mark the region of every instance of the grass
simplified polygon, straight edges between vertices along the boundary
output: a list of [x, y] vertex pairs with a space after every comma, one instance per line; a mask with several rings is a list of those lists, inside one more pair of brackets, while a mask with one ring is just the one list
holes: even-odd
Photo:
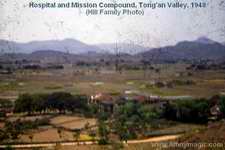
[[[65, 91], [70, 92], [74, 94], [80, 93], [81, 94], [90, 94], [102, 92], [109, 93], [122, 93], [127, 90], [133, 90], [156, 95], [165, 96], [171, 96], [188, 95], [200, 97], [208, 97], [220, 93], [221, 91], [225, 91], [225, 71], [203, 71], [193, 72], [191, 76], [183, 76], [177, 77], [176, 74], [184, 70], [184, 65], [182, 64], [180, 65], [173, 65], [159, 66], [164, 69], [159, 75], [153, 71], [147, 71], [146, 75], [148, 76], [144, 77], [144, 72], [140, 70], [136, 71], [134, 70], [124, 71], [120, 74], [112, 71], [110, 74], [92, 73], [73, 76], [72, 74], [68, 73], [64, 70], [50, 71], [41, 71], [34, 73], [30, 71], [24, 72], [26, 73], [17, 72], [15, 76], [10, 75], [6, 76], [0, 76], [1, 81], [0, 84], [0, 96], [5, 95], [9, 96], [27, 92], [30, 93], [49, 93], [59, 91]], [[184, 85], [176, 86], [172, 88], [160, 88], [148, 86], [149, 83], [153, 81], [161, 81], [184, 80], [193, 80], [197, 84], [191, 85]], [[102, 84], [92, 84], [97, 82]]]
[[19, 82], [15, 81], [8, 81], [10, 82], [4, 81], [6, 82], [1, 82], [0, 85], [0, 90], [2, 91], [6, 91], [19, 89], [23, 86], [20, 86]]
[[51, 85], [44, 87], [44, 89], [49, 90], [53, 90], [62, 89], [63, 87], [59, 85], [52, 85], [50, 86]]
[[93, 140], [93, 137], [90, 136], [86, 134], [81, 134], [79, 138], [79, 140], [82, 140], [80, 141], [85, 140]]

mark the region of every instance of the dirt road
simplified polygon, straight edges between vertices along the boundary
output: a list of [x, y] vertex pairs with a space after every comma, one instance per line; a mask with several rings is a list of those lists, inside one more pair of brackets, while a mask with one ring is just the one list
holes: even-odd
[[130, 140], [126, 143], [130, 144], [141, 143], [156, 142], [161, 142], [171, 140], [173, 140], [178, 138], [182, 135], [164, 135], [166, 136], [154, 137], [146, 139], [138, 140]]
[[[161, 142], [171, 140], [173, 140], [178, 138], [182, 135], [164, 135], [166, 136], [154, 137], [146, 139], [138, 140], [131, 140], [127, 141], [127, 144], [144, 143], [153, 142]], [[37, 144], [22, 144], [10, 145], [13, 148], [29, 148], [46, 147], [53, 147], [57, 145], [57, 143], [39, 143]], [[84, 141], [86, 142], [82, 141], [84, 142], [60, 142], [60, 145], [64, 146], [68, 146], [79, 145], [77, 144], [82, 145], [90, 145], [97, 144], [97, 142], [96, 141], [92, 142], [94, 141]], [[7, 147], [8, 145], [0, 145], [0, 149], [3, 148]]]

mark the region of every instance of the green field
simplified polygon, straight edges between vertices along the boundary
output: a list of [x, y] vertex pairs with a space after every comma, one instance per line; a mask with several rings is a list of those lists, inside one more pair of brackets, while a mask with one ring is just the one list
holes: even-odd
[[[104, 68], [98, 72], [81, 68], [78, 68], [80, 73], [74, 73], [77, 71], [72, 69], [58, 70], [26, 71], [22, 70], [16, 72], [12, 75], [0, 75], [0, 97], [10, 97], [17, 96], [22, 93], [49, 93], [57, 91], [66, 91], [75, 94], [87, 94], [89, 95], [95, 93], [123, 93], [128, 90], [136, 91], [140, 93], [163, 96], [179, 96], [186, 95], [198, 97], [207, 97], [224, 92], [225, 92], [225, 71], [216, 70], [218, 71], [211, 70], [191, 72], [184, 69], [186, 65], [182, 64], [178, 64], [176, 65], [163, 65], [159, 66], [161, 69], [160, 73], [157, 73], [153, 70], [144, 71], [142, 70], [130, 70], [122, 71], [122, 73], [119, 73], [112, 70], [108, 70]], [[175, 83], [172, 87], [165, 86], [161, 87], [152, 85], [154, 82], [169, 83], [174, 82], [174, 80], [179, 83]], [[185, 81], [190, 81], [194, 84], [182, 84], [182, 82], [187, 82]]]

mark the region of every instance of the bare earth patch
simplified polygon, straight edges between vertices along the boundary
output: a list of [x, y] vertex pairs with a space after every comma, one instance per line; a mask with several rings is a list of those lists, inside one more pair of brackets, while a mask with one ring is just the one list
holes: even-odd
[[50, 123], [58, 127], [63, 127], [69, 129], [80, 129], [84, 128], [86, 124], [89, 124], [89, 126], [93, 126], [96, 125], [96, 119], [92, 118], [87, 118], [75, 116], [69, 116], [61, 115], [63, 116], [58, 116], [52, 119], [51, 119]]

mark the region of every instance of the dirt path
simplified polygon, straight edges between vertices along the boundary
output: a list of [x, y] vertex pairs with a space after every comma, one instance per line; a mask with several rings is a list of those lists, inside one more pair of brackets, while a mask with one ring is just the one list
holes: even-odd
[[[182, 135], [164, 135], [166, 136], [154, 137], [146, 139], [138, 140], [131, 140], [127, 141], [127, 144], [144, 143], [153, 142], [162, 142], [164, 141], [173, 140], [178, 138]], [[47, 143], [31, 144], [24, 144], [10, 145], [13, 148], [29, 148], [46, 147], [53, 147], [57, 145], [58, 144], [51, 142], [53, 143]], [[60, 142], [60, 145], [65, 146], [69, 146], [78, 145], [78, 142]], [[90, 145], [97, 144], [97, 142], [89, 141], [85, 141], [87, 142], [79, 142], [79, 145]], [[0, 149], [3, 148], [7, 147], [8, 145], [0, 145]]]
[[[56, 143], [41, 143], [37, 144], [23, 144], [11, 145], [9, 145], [13, 148], [38, 148], [43, 147], [41, 148], [48, 147], [54, 147], [58, 144]], [[60, 145], [65, 146], [69, 146], [78, 145], [78, 143], [76, 142], [60, 142]], [[90, 145], [97, 144], [96, 142], [88, 141], [84, 142], [79, 142], [79, 145]], [[0, 149], [3, 148], [7, 148], [5, 147], [10, 146], [8, 145], [0, 145]]]
[[173, 140], [178, 138], [182, 135], [164, 135], [166, 136], [154, 137], [146, 139], [138, 140], [130, 140], [126, 143], [130, 144], [141, 143], [156, 142], [161, 142], [171, 140]]

